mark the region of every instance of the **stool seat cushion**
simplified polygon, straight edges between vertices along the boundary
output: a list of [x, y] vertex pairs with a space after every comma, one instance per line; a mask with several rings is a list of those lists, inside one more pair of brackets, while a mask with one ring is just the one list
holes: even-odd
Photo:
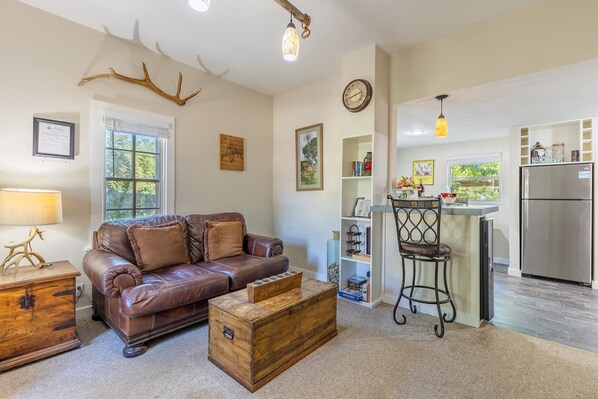
[[446, 256], [451, 254], [451, 249], [447, 244], [440, 243], [439, 247], [438, 249], [436, 245], [416, 244], [401, 243], [402, 249], [401, 253], [409, 255], [416, 255], [430, 257]]

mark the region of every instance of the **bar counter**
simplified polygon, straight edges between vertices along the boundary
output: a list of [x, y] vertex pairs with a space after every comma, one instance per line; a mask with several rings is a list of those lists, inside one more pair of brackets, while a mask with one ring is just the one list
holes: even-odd
[[[479, 327], [481, 321], [480, 314], [480, 220], [499, 209], [497, 205], [469, 205], [467, 206], [447, 206], [442, 208], [441, 227], [440, 226], [441, 241], [452, 248], [452, 259], [449, 264], [448, 273], [448, 284], [457, 309], [457, 315], [456, 322], [475, 327]], [[398, 248], [398, 243], [394, 218], [391, 205], [378, 205], [371, 207], [373, 218], [382, 218], [383, 233], [382, 251], [383, 303], [395, 304], [401, 285], [401, 259]], [[433, 265], [419, 274], [420, 280], [416, 280], [416, 284], [434, 285]], [[418, 304], [418, 311], [437, 317], [436, 305]], [[400, 305], [407, 318], [407, 326], [409, 325], [410, 313], [407, 301], [403, 300]], [[411, 261], [406, 261], [407, 282], [411, 283]], [[443, 305], [443, 312], [450, 313], [450, 306]], [[446, 331], [450, 335], [450, 323]], [[437, 319], [432, 322], [437, 323]]]

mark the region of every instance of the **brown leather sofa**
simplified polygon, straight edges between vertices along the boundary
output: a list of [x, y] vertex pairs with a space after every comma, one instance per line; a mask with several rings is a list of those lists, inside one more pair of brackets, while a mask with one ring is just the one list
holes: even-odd
[[[245, 287], [251, 281], [288, 271], [288, 258], [283, 255], [283, 243], [279, 239], [248, 234], [243, 216], [238, 213], [221, 213], [209, 215], [196, 214], [185, 216], [167, 215], [138, 219], [104, 222], [94, 234], [93, 249], [83, 258], [83, 269], [92, 282], [92, 302], [95, 320], [104, 320], [126, 344], [122, 352], [125, 357], [139, 356], [147, 350], [146, 341], [153, 338], [207, 319], [209, 299]], [[168, 224], [177, 221], [182, 225], [185, 234], [190, 263], [180, 264], [144, 273], [135, 265], [135, 255], [127, 234], [127, 228], [132, 225], [155, 226]], [[243, 254], [209, 262], [204, 261], [204, 226], [207, 221], [222, 221], [241, 220], [243, 232]]]

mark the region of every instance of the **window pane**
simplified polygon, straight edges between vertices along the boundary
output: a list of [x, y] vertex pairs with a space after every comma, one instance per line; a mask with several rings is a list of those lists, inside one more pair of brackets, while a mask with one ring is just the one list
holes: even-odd
[[110, 209], [133, 208], [133, 183], [130, 181], [112, 181], [108, 180], [110, 181], [106, 181], [106, 209]]
[[112, 131], [107, 130], [106, 133], [106, 148], [113, 148], [113, 140]]
[[132, 152], [114, 150], [114, 178], [133, 178], [132, 167]]
[[114, 132], [114, 139], [113, 137], [114, 144], [114, 148], [117, 149], [121, 149], [132, 150], [133, 148], [133, 135], [128, 133], [118, 132]]
[[107, 149], [106, 151], [105, 149], [105, 177], [114, 177], [113, 173], [114, 169], [113, 150], [111, 150]]
[[140, 135], [136, 135], [136, 150], [139, 151], [157, 153], [158, 151], [158, 139], [154, 137]]
[[136, 157], [135, 176], [138, 179], [159, 179], [159, 155], [155, 155], [139, 153], [136, 153]]
[[137, 187], [136, 196], [136, 208], [160, 208], [160, 194], [159, 183], [147, 182], [137, 182], [136, 187]]
[[106, 214], [106, 220], [114, 220], [129, 219], [133, 217], [133, 211], [131, 210], [119, 210], [117, 211], [107, 211]]
[[500, 162], [489, 162], [487, 163], [463, 164], [457, 164], [451, 165], [449, 169], [451, 180], [451, 192], [455, 193], [460, 197], [469, 197], [470, 200], [477, 201], [500, 201]]
[[147, 216], [158, 215], [159, 214], [158, 209], [139, 209], [138, 211], [137, 209], [137, 213], [136, 217], [143, 217]]

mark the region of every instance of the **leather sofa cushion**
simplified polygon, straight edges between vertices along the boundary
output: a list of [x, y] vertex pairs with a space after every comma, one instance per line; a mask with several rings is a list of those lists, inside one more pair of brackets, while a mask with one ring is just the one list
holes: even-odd
[[284, 256], [278, 256], [267, 258], [244, 254], [236, 256], [224, 258], [210, 262], [201, 262], [197, 265], [211, 272], [222, 273], [228, 276], [230, 289], [232, 291], [245, 288], [247, 284], [256, 280], [282, 273], [288, 270], [288, 258]]
[[234, 221], [206, 221], [204, 228], [204, 260], [208, 262], [227, 257], [240, 255], [243, 251], [243, 244], [242, 223], [239, 219]]
[[154, 226], [144, 226], [140, 224], [133, 224], [127, 228], [127, 234], [130, 240], [135, 256], [137, 267], [144, 273], [151, 271], [178, 264], [189, 263], [184, 227], [177, 221], [166, 224]]
[[122, 314], [129, 318], [139, 317], [170, 309], [224, 294], [228, 292], [229, 284], [227, 276], [209, 271], [192, 264], [181, 264], [149, 273], [143, 275], [143, 283], [139, 285], [125, 289], [122, 293], [120, 300]]
[[132, 263], [135, 264], [135, 256], [127, 234], [127, 228], [134, 224], [141, 224], [145, 226], [163, 225], [175, 221], [179, 221], [183, 226], [185, 230], [185, 234], [187, 234], [187, 226], [185, 218], [175, 215], [162, 215], [144, 218], [110, 221], [105, 222], [98, 228], [97, 237], [97, 244], [98, 248], [108, 252], [112, 252]]
[[243, 238], [247, 234], [247, 230], [244, 218], [242, 214], [235, 212], [225, 212], [227, 213], [222, 213], [203, 215], [195, 214], [184, 216], [188, 227], [189, 240], [188, 241], [191, 263], [196, 263], [204, 260], [204, 227], [206, 221], [228, 221], [241, 220], [243, 227]]

